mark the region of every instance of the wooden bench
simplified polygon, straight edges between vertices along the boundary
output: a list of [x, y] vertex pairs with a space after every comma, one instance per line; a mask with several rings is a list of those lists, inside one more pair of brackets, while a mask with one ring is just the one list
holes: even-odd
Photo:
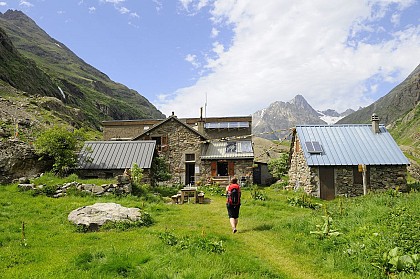
[[174, 195], [170, 198], [172, 198], [172, 203], [174, 204], [178, 204], [180, 203], [181, 195], [182, 194], [178, 194]]

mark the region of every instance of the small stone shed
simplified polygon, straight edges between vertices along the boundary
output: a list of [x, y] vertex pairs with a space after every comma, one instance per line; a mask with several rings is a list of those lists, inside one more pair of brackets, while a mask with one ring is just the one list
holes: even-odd
[[78, 159], [77, 174], [84, 178], [112, 178], [118, 175], [122, 175], [126, 169], [131, 169], [131, 168], [135, 162], [138, 166], [143, 169], [143, 178], [145, 182], [149, 182], [150, 174], [150, 170], [154, 156], [156, 156], [155, 147], [157, 142], [150, 140], [146, 141], [87, 141], [79, 154]]
[[307, 125], [297, 126], [293, 134], [291, 145], [289, 177], [289, 188], [296, 188], [302, 187], [307, 193], [326, 200], [330, 200], [337, 196], [355, 196], [364, 194], [363, 175], [359, 170], [359, 165], [366, 165], [365, 183], [368, 191], [394, 188], [405, 189], [406, 185], [407, 168], [409, 161], [404, 155], [390, 134], [383, 125], [379, 125], [379, 119], [373, 114], [372, 119], [372, 125], [347, 124], [343, 125]]

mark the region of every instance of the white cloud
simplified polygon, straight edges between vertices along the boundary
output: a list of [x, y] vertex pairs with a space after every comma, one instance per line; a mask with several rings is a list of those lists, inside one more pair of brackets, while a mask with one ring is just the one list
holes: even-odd
[[197, 60], [197, 56], [192, 54], [188, 54], [187, 56], [186, 54], [185, 60], [190, 63], [191, 63], [194, 68], [196, 68], [200, 67], [200, 63]]
[[121, 14], [126, 14], [130, 13], [130, 10], [125, 7], [121, 7], [118, 9]]
[[208, 0], [179, 0], [180, 3], [183, 9], [188, 12], [192, 15], [196, 14], [198, 12], [202, 9], [208, 6], [210, 1]]
[[159, 12], [163, 7], [163, 5], [161, 1], [159, 0], [153, 0], [154, 4], [155, 2], [156, 7], [156, 11]]
[[211, 37], [214, 38], [218, 36], [219, 32], [219, 30], [218, 29], [213, 27], [211, 31]]
[[91, 13], [95, 13], [96, 9], [94, 6], [92, 6], [88, 8], [90, 14]]
[[8, 4], [5, 2], [0, 2], [0, 6], [6, 6]]
[[20, 6], [29, 7], [27, 8], [32, 7], [34, 6], [34, 5], [28, 1], [21, 0], [19, 4]]
[[109, 3], [118, 4], [125, 2], [125, 0], [101, 0], [101, 2]]
[[[246, 0], [216, 0], [213, 4], [210, 17], [215, 25], [222, 24], [233, 26], [232, 45], [226, 49], [221, 44], [215, 43], [212, 50], [217, 56], [210, 59], [201, 67], [210, 69], [208, 74], [200, 78], [193, 86], [182, 88], [171, 94], [165, 94], [157, 103], [158, 108], [168, 115], [173, 111], [179, 116], [198, 116], [192, 108], [198, 108], [204, 105], [204, 91], [208, 96], [207, 116], [234, 115], [248, 115], [267, 106], [274, 101], [288, 101], [298, 94], [302, 94], [315, 109], [333, 108], [339, 111], [368, 105], [377, 99], [375, 92], [379, 88], [365, 83], [374, 76], [376, 83], [401, 81], [418, 65], [420, 54], [420, 26], [417, 20], [408, 26], [397, 26], [401, 29], [389, 30], [383, 22], [391, 22], [394, 12], [391, 8], [397, 6], [398, 14], [415, 2], [410, 0], [387, 0], [357, 1], [337, 0], [289, 1], [268, 0], [264, 1]], [[179, 0], [185, 7], [198, 6], [196, 2], [189, 0]], [[199, 57], [189, 57], [193, 61], [197, 61]]]

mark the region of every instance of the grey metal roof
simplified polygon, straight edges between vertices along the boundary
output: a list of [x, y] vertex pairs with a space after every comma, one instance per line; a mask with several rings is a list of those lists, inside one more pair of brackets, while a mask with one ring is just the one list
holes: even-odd
[[146, 141], [89, 141], [85, 142], [84, 146], [78, 157], [78, 169], [120, 169], [131, 168], [134, 163], [137, 163], [140, 168], [146, 169], [150, 168], [155, 148], [156, 142], [151, 140]]
[[[306, 125], [296, 127], [296, 131], [299, 139], [306, 159], [309, 166], [324, 165], [356, 165], [360, 164], [371, 165], [410, 165], [409, 161], [404, 155], [390, 134], [383, 125], [380, 125], [380, 133], [373, 133], [371, 125]], [[318, 141], [321, 145], [322, 153], [309, 153], [305, 142]]]
[[214, 141], [216, 142], [211, 142], [207, 144], [201, 157], [201, 159], [254, 159], [254, 154], [251, 141], [236, 141], [236, 147], [234, 152], [227, 152], [227, 148], [228, 144], [233, 142], [219, 141]]

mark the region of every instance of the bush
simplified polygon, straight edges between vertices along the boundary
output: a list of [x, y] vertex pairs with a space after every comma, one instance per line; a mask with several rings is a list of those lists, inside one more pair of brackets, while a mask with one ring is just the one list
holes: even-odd
[[34, 143], [36, 153], [41, 156], [41, 159], [45, 158], [49, 158], [53, 160], [53, 166], [52, 171], [58, 174], [63, 175], [67, 174], [69, 170], [73, 168], [76, 164], [77, 160], [77, 156], [76, 151], [79, 146], [78, 144], [78, 140], [80, 133], [70, 131], [63, 127], [55, 127], [41, 133], [37, 138]]
[[280, 157], [275, 159], [270, 160], [268, 163], [268, 169], [271, 174], [272, 174], [274, 178], [279, 179], [287, 172], [288, 168], [288, 154], [286, 153], [281, 153]]

